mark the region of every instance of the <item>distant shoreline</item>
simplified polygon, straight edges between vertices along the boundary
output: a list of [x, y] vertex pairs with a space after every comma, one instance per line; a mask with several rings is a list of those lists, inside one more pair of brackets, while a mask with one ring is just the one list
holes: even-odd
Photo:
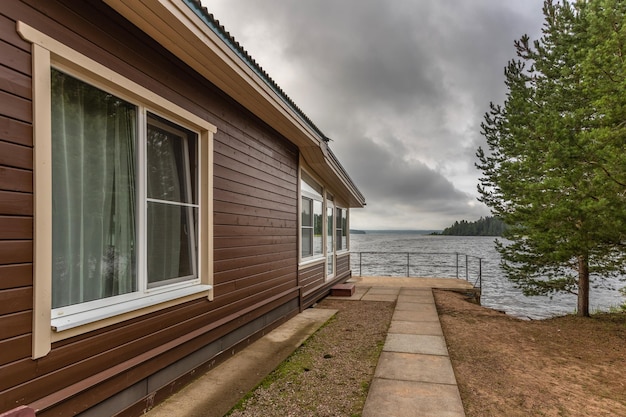
[[401, 230], [396, 229], [380, 230], [366, 230], [350, 229], [350, 234], [417, 234], [421, 235], [440, 234], [442, 230]]

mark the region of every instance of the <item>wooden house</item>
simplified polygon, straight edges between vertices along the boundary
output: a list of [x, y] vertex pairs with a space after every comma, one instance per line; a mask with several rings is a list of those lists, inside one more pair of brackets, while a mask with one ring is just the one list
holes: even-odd
[[0, 414], [14, 415], [34, 409], [38, 416], [138, 416], [176, 389], [327, 295], [331, 287], [351, 276], [348, 245], [349, 211], [364, 204], [364, 198], [328, 147], [328, 139], [196, 0], [1, 0], [0, 15]]

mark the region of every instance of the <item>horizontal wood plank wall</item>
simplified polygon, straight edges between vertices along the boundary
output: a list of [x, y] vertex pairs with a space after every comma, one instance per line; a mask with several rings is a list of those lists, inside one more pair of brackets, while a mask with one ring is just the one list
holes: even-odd
[[344, 277], [348, 275], [350, 275], [350, 257], [349, 253], [347, 254], [341, 254], [337, 256], [336, 265], [336, 275], [339, 276]]
[[300, 280], [300, 284], [302, 288], [303, 296], [305, 299], [309, 297], [311, 293], [320, 287], [325, 284], [325, 272], [326, 264], [322, 262], [322, 263], [300, 268], [299, 273]]
[[300, 268], [299, 273], [300, 284], [302, 288], [302, 308], [309, 307], [320, 299], [329, 294], [332, 286], [340, 282], [343, 282], [351, 276], [349, 254], [341, 254], [337, 256], [336, 265], [336, 269], [335, 276], [330, 280], [325, 280], [325, 263], [317, 264]]
[[[225, 337], [273, 311], [280, 311], [285, 318], [297, 311], [297, 185], [298, 149], [202, 78], [99, 1], [71, 0], [53, 1], [21, 0], [2, 0], [0, 7], [0, 413], [21, 404], [35, 403], [47, 409], [38, 415], [70, 415], [76, 410], [84, 410], [199, 349]], [[15, 20], [21, 20], [216, 125], [214, 160], [214, 189], [215, 299], [211, 302], [203, 299], [167, 309], [54, 344], [48, 356], [31, 360], [33, 198], [32, 191], [32, 123], [30, 79], [31, 75], [30, 44], [23, 41], [15, 31]], [[107, 379], [99, 382], [102, 390], [73, 390], [94, 375], [112, 373]], [[170, 346], [166, 354], [151, 359], [145, 358], [146, 352], [157, 352], [164, 346]], [[132, 369], [112, 372], [128, 362], [134, 364]]]
[[[6, 381], [11, 365], [30, 359], [32, 339], [32, 301], [33, 203], [32, 184], [33, 154], [32, 143], [31, 76], [30, 45], [22, 40], [15, 31], [15, 21], [0, 13], [0, 236], [0, 381]], [[0, 401], [0, 413], [16, 406], [15, 402]]]

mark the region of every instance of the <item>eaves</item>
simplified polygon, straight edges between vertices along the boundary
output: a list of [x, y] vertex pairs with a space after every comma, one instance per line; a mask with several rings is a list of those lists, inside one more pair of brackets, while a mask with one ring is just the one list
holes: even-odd
[[323, 134], [212, 16], [200, 5], [199, 0], [102, 0], [107, 4], [235, 100], [298, 146], [308, 163], [315, 167], [317, 173], [345, 198], [351, 207], [362, 207], [366, 203], [363, 196], [328, 147], [327, 139]]

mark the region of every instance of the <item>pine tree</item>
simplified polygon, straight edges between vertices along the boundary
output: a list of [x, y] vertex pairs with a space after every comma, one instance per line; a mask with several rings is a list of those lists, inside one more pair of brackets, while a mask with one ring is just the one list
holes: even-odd
[[498, 218], [491, 217], [481, 218], [479, 220], [472, 222], [465, 220], [457, 221], [451, 226], [446, 228], [440, 233], [441, 235], [462, 236], [502, 236], [503, 232], [506, 227], [504, 223]]
[[478, 148], [478, 167], [483, 173], [479, 187], [481, 198], [509, 227], [504, 236], [510, 240], [510, 244], [497, 243], [506, 275], [528, 296], [564, 291], [578, 294], [578, 315], [589, 316], [589, 284], [591, 275], [608, 276], [624, 272], [626, 211], [625, 144], [626, 104], [623, 48], [626, 44], [625, 12], [623, 2], [616, 0], [592, 0], [573, 3], [548, 0], [543, 4], [545, 20], [542, 37], [533, 43], [526, 35], [515, 43], [518, 59], [510, 62], [505, 70], [508, 93], [503, 106], [491, 104], [482, 127], [489, 151]]

